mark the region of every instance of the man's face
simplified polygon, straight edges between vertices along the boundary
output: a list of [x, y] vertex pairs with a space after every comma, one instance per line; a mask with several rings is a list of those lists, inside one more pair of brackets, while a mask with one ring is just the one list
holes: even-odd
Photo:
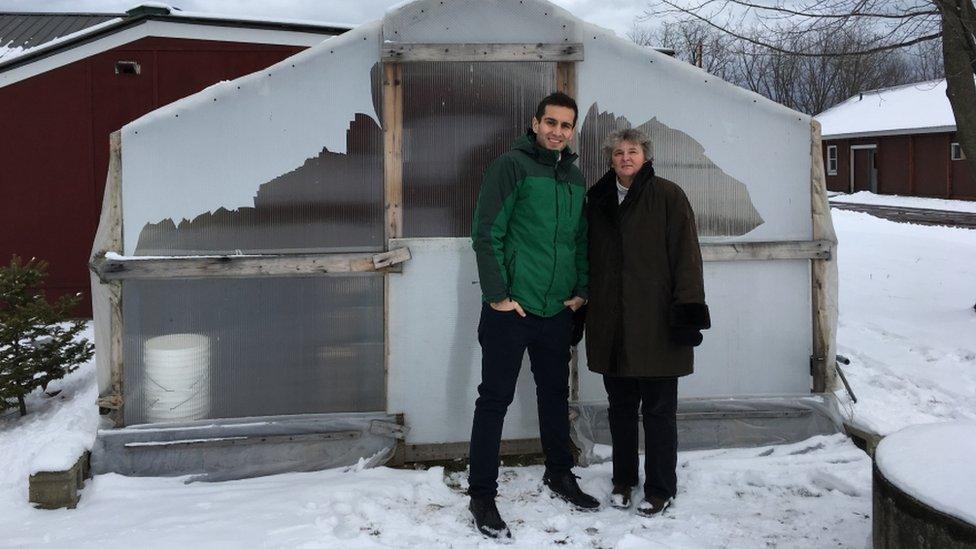
[[541, 147], [549, 150], [560, 151], [566, 147], [573, 138], [574, 134], [574, 110], [567, 107], [546, 104], [542, 120], [532, 118], [532, 129], [536, 135], [537, 141]]

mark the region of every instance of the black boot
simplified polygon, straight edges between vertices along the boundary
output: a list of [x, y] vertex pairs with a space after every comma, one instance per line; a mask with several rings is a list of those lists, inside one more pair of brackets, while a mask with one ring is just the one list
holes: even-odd
[[511, 539], [511, 533], [505, 522], [501, 518], [498, 511], [493, 497], [476, 498], [472, 497], [470, 500], [469, 509], [473, 515], [476, 527], [484, 536], [494, 539]]
[[632, 487], [621, 485], [614, 485], [610, 496], [611, 506], [620, 509], [629, 509], [631, 505], [632, 491]]
[[599, 501], [581, 490], [576, 480], [578, 478], [570, 472], [555, 475], [551, 474], [547, 471], [543, 477], [543, 482], [553, 493], [581, 510], [595, 510], [599, 508]]

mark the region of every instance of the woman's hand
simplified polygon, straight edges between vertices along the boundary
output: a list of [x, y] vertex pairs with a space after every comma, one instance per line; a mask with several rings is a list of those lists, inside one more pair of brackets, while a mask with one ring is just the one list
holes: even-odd
[[526, 317], [526, 314], [519, 303], [507, 297], [505, 300], [489, 304], [492, 309], [501, 312], [508, 312], [514, 310], [522, 317]]
[[584, 298], [576, 296], [568, 300], [564, 301], [564, 305], [570, 308], [574, 313], [587, 302]]

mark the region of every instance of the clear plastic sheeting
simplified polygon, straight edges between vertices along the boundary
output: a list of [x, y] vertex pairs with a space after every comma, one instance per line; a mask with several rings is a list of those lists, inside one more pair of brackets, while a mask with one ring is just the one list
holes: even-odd
[[383, 21], [383, 38], [385, 42], [419, 43], [571, 43], [580, 41], [580, 21], [565, 10], [549, 2], [500, 0], [456, 0], [449, 2], [438, 0], [420, 0], [399, 5], [388, 12]]
[[95, 474], [116, 473], [132, 476], [177, 476], [192, 475], [187, 481], [219, 481], [290, 472], [301, 472], [361, 464], [367, 467], [383, 465], [389, 458], [402, 432], [394, 417], [383, 413], [366, 414], [325, 414], [294, 417], [257, 417], [238, 420], [203, 421], [99, 430], [92, 452], [92, 469]]
[[811, 240], [810, 167], [810, 117], [723, 81], [687, 63], [629, 42], [593, 25], [586, 25], [583, 44], [586, 59], [578, 65], [578, 102], [582, 113], [588, 113], [580, 131], [589, 144], [581, 151], [583, 158], [599, 158], [598, 145], [615, 124], [649, 128], [660, 163], [660, 173], [686, 189], [706, 237], [727, 240], [770, 241]]
[[[748, 397], [722, 399], [679, 399], [677, 416], [679, 451], [742, 447], [754, 447], [798, 442], [819, 435], [843, 432], [843, 417], [832, 394], [812, 396]], [[583, 465], [604, 461], [593, 452], [596, 444], [611, 445], [607, 404], [602, 401], [571, 404], [573, 440], [581, 450], [580, 461]], [[643, 449], [643, 429], [638, 429]]]
[[379, 21], [329, 39], [274, 66], [230, 82], [223, 82], [154, 111], [122, 128], [122, 187], [124, 255], [187, 255], [243, 252], [260, 253], [383, 249], [382, 135], [373, 96], [381, 30]]
[[403, 178], [403, 234], [408, 237], [454, 237], [470, 235], [473, 212], [485, 168], [508, 148], [529, 126], [539, 100], [553, 90], [555, 85], [555, 63], [531, 62], [492, 63], [426, 62], [403, 64], [404, 107]]
[[238, 279], [130, 280], [123, 285], [125, 420], [126, 425], [179, 419], [226, 418], [266, 415], [379, 411], [385, 409], [384, 334], [383, 311], [384, 287], [382, 274], [331, 277]]

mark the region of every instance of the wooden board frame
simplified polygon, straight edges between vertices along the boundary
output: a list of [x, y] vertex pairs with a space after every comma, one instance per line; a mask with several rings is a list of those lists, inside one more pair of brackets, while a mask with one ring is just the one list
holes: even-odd
[[791, 260], [806, 259], [827, 260], [831, 259], [831, 251], [832, 243], [827, 240], [813, 240], [811, 241], [784, 241], [762, 242], [725, 243], [719, 244], [705, 243], [701, 244], [701, 249], [703, 261], [713, 262], [722, 261], [777, 260]]
[[520, 61], [533, 62], [539, 61], [572, 62], [583, 61], [583, 43], [478, 43], [474, 44], [392, 43], [383, 44], [381, 51], [381, 61], [385, 64], [391, 64], [411, 62], [502, 62]]
[[[811, 292], [812, 340], [810, 363], [812, 382], [811, 393], [825, 393], [833, 385], [834, 371], [836, 367], [836, 360], [834, 356], [829, 356], [831, 349], [831, 319], [828, 297], [829, 289], [825, 286], [830, 282], [828, 261], [832, 260], [832, 253], [836, 243], [826, 239], [828, 236], [816, 219], [817, 214], [829, 217], [829, 205], [820, 205], [821, 192], [826, 195], [826, 177], [823, 163], [821, 131], [819, 123], [813, 119], [811, 126], [811, 216], [813, 238], [824, 244], [828, 253], [825, 257], [811, 258]], [[819, 212], [820, 207], [826, 208], [826, 212]], [[853, 167], [853, 154], [850, 162]]]
[[301, 277], [317, 275], [343, 274], [391, 270], [411, 257], [408, 248], [399, 248], [381, 253], [334, 254], [296, 254], [265, 256], [233, 256], [154, 258], [141, 259], [137, 257], [117, 258], [103, 256], [92, 259], [90, 269], [103, 281], [135, 279], [183, 279], [216, 278]]

